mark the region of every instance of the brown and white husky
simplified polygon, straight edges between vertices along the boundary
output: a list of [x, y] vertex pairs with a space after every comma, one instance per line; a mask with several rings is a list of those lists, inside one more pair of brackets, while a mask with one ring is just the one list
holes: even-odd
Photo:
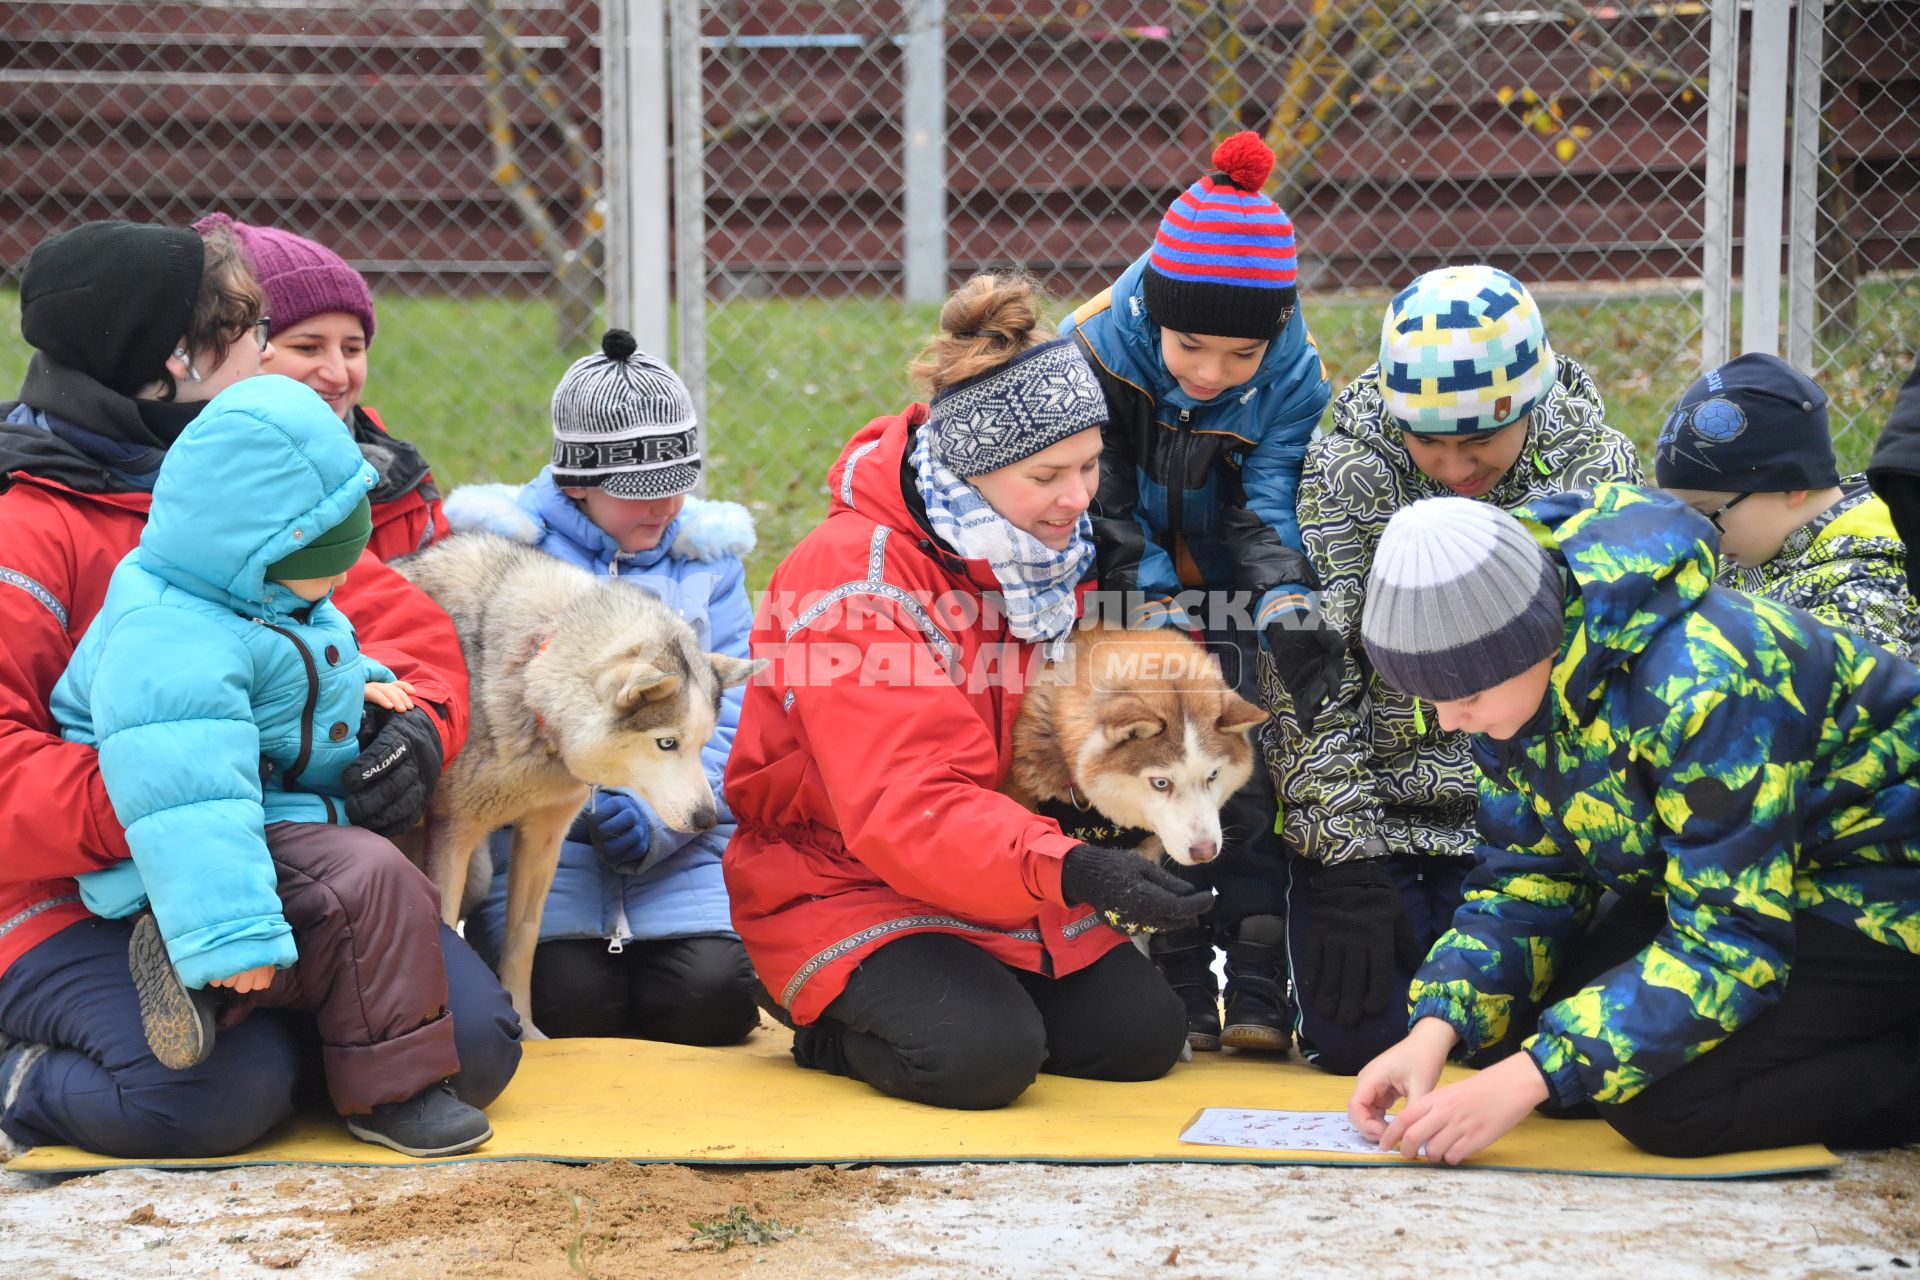
[[1213, 656], [1183, 633], [1171, 629], [1129, 630], [1096, 625], [1076, 630], [1066, 655], [1043, 669], [1026, 693], [1013, 730], [1013, 760], [1003, 791], [1030, 808], [1061, 818], [1087, 814], [1088, 823], [1062, 823], [1064, 830], [1111, 835], [1095, 842], [1135, 848], [1156, 861], [1164, 854], [1185, 865], [1203, 864], [1218, 856], [1222, 842], [1219, 810], [1226, 799], [1247, 782], [1256, 763], [1250, 732], [1266, 720], [1266, 713], [1231, 690]]

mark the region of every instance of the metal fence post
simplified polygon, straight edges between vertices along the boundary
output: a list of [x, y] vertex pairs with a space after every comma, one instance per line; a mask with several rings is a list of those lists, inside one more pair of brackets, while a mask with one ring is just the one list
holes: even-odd
[[1730, 353], [1732, 259], [1732, 208], [1739, 53], [1739, 0], [1713, 0], [1710, 18], [1707, 131], [1702, 238], [1702, 275], [1703, 307], [1701, 349], [1702, 366], [1710, 369], [1726, 362]]
[[903, 97], [904, 265], [903, 296], [908, 303], [935, 303], [945, 296], [947, 269], [947, 179], [945, 39], [946, 0], [915, 0], [911, 7], [905, 48]]
[[1789, 0], [1754, 0], [1749, 60], [1743, 270], [1742, 352], [1778, 353], [1780, 316], [1780, 250], [1786, 140]]
[[1801, 371], [1814, 369], [1814, 333], [1817, 286], [1817, 232], [1824, 47], [1825, 0], [1801, 0], [1797, 21], [1794, 77], [1795, 107], [1793, 122], [1786, 353], [1786, 360]]
[[609, 0], [601, 6], [606, 183], [608, 210], [606, 274], [609, 324], [629, 328], [643, 351], [666, 353], [669, 340], [667, 76], [663, 0]]
[[674, 157], [674, 264], [676, 339], [675, 368], [689, 388], [699, 419], [706, 419], [706, 325], [705, 116], [703, 87], [701, 0], [671, 0], [671, 26]]

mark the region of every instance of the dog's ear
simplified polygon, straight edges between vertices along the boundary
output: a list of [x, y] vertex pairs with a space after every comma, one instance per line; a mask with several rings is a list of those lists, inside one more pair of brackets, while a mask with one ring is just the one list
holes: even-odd
[[681, 678], [677, 675], [664, 672], [645, 660], [635, 660], [619, 663], [602, 670], [595, 682], [597, 691], [602, 700], [624, 714], [645, 703], [657, 702], [674, 696], [681, 688]]
[[1154, 714], [1144, 702], [1115, 704], [1100, 726], [1109, 746], [1118, 746], [1130, 740], [1156, 737], [1167, 729], [1165, 720]]
[[1269, 718], [1268, 713], [1234, 692], [1228, 691], [1222, 694], [1222, 709], [1216, 724], [1219, 732], [1245, 734], [1262, 724]]
[[768, 665], [765, 659], [746, 660], [711, 652], [708, 656], [721, 689], [725, 689], [746, 683], [750, 678]]

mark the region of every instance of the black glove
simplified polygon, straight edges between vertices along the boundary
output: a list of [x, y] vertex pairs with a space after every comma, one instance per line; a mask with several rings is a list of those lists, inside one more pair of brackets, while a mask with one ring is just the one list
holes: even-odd
[[1061, 882], [1063, 896], [1070, 905], [1084, 904], [1092, 906], [1106, 921], [1129, 934], [1190, 927], [1211, 907], [1214, 897], [1212, 890], [1194, 887], [1135, 852], [1080, 843], [1068, 852], [1063, 860]]
[[1296, 607], [1284, 611], [1265, 627], [1265, 637], [1275, 665], [1277, 676], [1290, 694], [1296, 721], [1303, 735], [1311, 737], [1318, 714], [1339, 689], [1348, 647], [1342, 634], [1326, 621], [1318, 607]]
[[1411, 973], [1422, 959], [1401, 898], [1384, 862], [1370, 859], [1314, 868], [1309, 877], [1311, 924], [1299, 979], [1303, 990], [1315, 991], [1317, 1012], [1343, 1026], [1354, 1025], [1365, 1014], [1379, 1014], [1396, 996], [1405, 997]]
[[409, 829], [425, 816], [445, 758], [440, 737], [429, 712], [421, 705], [400, 714], [368, 704], [363, 722], [363, 750], [342, 772], [349, 822], [389, 837]]

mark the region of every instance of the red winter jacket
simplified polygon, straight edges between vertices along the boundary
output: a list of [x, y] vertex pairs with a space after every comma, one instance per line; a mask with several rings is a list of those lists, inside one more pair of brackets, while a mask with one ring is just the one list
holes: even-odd
[[916, 404], [900, 415], [876, 419], [854, 437], [829, 473], [831, 512], [777, 567], [752, 632], [752, 653], [772, 665], [749, 685], [725, 778], [725, 797], [739, 824], [723, 860], [734, 924], [770, 993], [802, 1023], [814, 1022], [870, 950], [913, 932], [963, 935], [1007, 965], [1057, 976], [1081, 969], [1127, 939], [1084, 907], [1068, 907], [1060, 894], [1061, 859], [1078, 842], [996, 790], [1007, 772], [1023, 672], [1035, 662], [1035, 646], [1011, 636], [998, 612], [983, 613], [983, 593], [999, 594], [987, 562], [961, 559], [931, 539], [903, 464], [927, 408]]
[[[99, 609], [114, 567], [137, 544], [151, 499], [145, 492], [85, 493], [17, 469], [0, 498], [0, 745], [0, 966], [0, 972], [39, 942], [86, 915], [71, 877], [131, 856], [99, 775], [94, 748], [61, 740], [48, 710], [49, 695], [71, 658], [75, 644]], [[466, 733], [468, 681], [453, 623], [426, 596], [369, 552], [362, 555], [335, 600], [356, 626], [362, 649], [414, 685], [419, 696], [448, 710], [437, 722], [450, 761]]]
[[379, 475], [371, 496], [373, 529], [368, 548], [383, 562], [424, 549], [447, 532], [440, 492], [425, 462], [414, 446], [393, 436], [375, 411], [365, 406], [356, 406], [350, 428], [356, 441]]

